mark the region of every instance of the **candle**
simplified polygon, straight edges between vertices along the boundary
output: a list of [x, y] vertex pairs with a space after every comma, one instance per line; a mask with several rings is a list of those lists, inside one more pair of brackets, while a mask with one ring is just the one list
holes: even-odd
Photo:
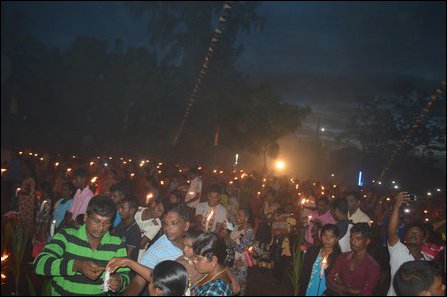
[[312, 219], [312, 217], [310, 214], [308, 217], [308, 223], [309, 225]]
[[108, 292], [109, 288], [109, 284], [108, 284], [110, 277], [110, 271], [106, 269], [104, 274], [103, 289], [104, 292]]
[[146, 204], [149, 204], [150, 201], [153, 197], [153, 193], [148, 193], [146, 197]]
[[324, 257], [321, 264], [320, 273], [320, 279], [323, 278], [325, 269], [326, 269], [327, 263], [327, 257]]
[[52, 220], [52, 222], [50, 228], [50, 237], [53, 237], [55, 230], [56, 220]]
[[243, 253], [245, 258], [247, 262], [248, 267], [252, 268], [254, 265], [254, 263], [250, 255], [250, 254], [249, 250], [245, 250]]
[[206, 220], [206, 226], [205, 231], [207, 232], [209, 228], [209, 224], [214, 214], [214, 209], [212, 209], [208, 216]]

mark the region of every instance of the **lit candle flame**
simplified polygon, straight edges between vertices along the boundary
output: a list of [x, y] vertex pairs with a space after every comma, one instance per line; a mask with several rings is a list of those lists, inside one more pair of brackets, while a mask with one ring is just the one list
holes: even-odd
[[71, 168], [67, 168], [66, 172], [67, 171], [68, 174], [72, 169]]
[[1, 256], [1, 261], [2, 263], [6, 261], [9, 257], [9, 254], [5, 253]]
[[164, 185], [164, 181], [163, 180], [159, 182], [161, 183], [159, 184]]
[[1, 274], [1, 279], [6, 279], [6, 275], [2, 273]]
[[208, 224], [211, 220], [214, 214], [214, 209], [212, 210], [211, 211], [207, 218], [207, 219]]
[[59, 162], [56, 162], [55, 165], [55, 167], [59, 166]]
[[217, 173], [217, 169], [215, 169], [214, 168], [213, 173]]
[[95, 163], [93, 161], [88, 164], [91, 166], [93, 166]]
[[98, 177], [96, 176], [91, 179], [91, 183], [95, 183]]
[[1, 168], [1, 174], [2, 174], [8, 170], [4, 168]]
[[149, 204], [150, 201], [153, 197], [153, 193], [148, 193], [146, 197], [146, 204]]
[[132, 179], [135, 175], [135, 173], [131, 173], [130, 176]]
[[24, 153], [21, 151], [20, 150], [19, 155], [22, 155]]
[[201, 170], [203, 168], [200, 166], [196, 169]]
[[248, 248], [248, 252], [251, 253], [253, 252], [253, 246], [252, 246]]

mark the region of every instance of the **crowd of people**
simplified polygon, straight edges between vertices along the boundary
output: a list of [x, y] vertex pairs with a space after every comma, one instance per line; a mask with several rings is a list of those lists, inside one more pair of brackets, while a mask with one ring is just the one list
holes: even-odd
[[218, 296], [246, 295], [248, 274], [254, 266], [264, 269], [280, 282], [296, 261], [300, 261], [299, 293], [303, 296], [345, 295], [445, 295], [445, 199], [441, 191], [437, 197], [416, 199], [406, 191], [395, 192], [381, 187], [353, 188], [330, 179], [324, 182], [302, 181], [285, 176], [279, 177], [245, 171], [239, 168], [224, 169], [206, 168], [202, 164], [190, 167], [138, 159], [103, 157], [88, 160], [73, 156], [68, 157], [41, 155], [29, 152], [7, 151], [2, 154], [2, 230], [14, 224], [19, 225], [30, 239], [24, 262], [33, 262], [36, 274], [51, 279], [51, 295], [85, 295]]

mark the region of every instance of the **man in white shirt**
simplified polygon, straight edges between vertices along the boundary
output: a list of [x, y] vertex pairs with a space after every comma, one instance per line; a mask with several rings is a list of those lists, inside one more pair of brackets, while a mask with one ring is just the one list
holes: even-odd
[[223, 224], [227, 219], [227, 210], [223, 206], [219, 204], [219, 201], [221, 193], [221, 189], [219, 185], [215, 184], [210, 187], [207, 197], [208, 197], [208, 202], [204, 202], [199, 204], [196, 209], [196, 222], [201, 222], [201, 229], [205, 231], [214, 232], [219, 232], [223, 226]]
[[190, 207], [194, 208], [198, 208], [197, 207], [200, 201], [202, 188], [202, 181], [199, 172], [194, 168], [193, 168], [188, 172], [188, 176], [191, 180], [191, 183], [187, 193], [185, 197], [185, 204]]
[[354, 223], [352, 224], [361, 223], [368, 223], [368, 225], [371, 225], [371, 221], [368, 215], [361, 211], [360, 208], [361, 199], [362, 197], [360, 193], [356, 191], [354, 191], [346, 194], [346, 200], [348, 201], [349, 213], [349, 219]]
[[401, 192], [396, 196], [388, 227], [388, 248], [390, 256], [391, 276], [391, 283], [387, 296], [396, 296], [396, 294], [393, 285], [394, 276], [401, 265], [409, 261], [420, 260], [426, 260], [424, 256], [421, 252], [421, 247], [425, 240], [426, 235], [423, 226], [413, 225], [408, 226], [405, 236], [406, 245], [401, 242], [398, 236], [397, 231], [399, 223], [399, 219], [400, 209], [403, 203], [411, 201], [407, 192]]

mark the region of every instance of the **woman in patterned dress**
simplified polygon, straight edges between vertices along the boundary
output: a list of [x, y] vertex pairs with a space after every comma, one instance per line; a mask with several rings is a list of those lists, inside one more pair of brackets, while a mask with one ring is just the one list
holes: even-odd
[[241, 289], [239, 296], [245, 296], [248, 268], [248, 264], [246, 256], [244, 255], [244, 251], [248, 255], [246, 251], [253, 243], [254, 237], [254, 231], [249, 222], [251, 215], [249, 208], [239, 208], [236, 218], [238, 225], [237, 224], [228, 237], [228, 235], [224, 237], [227, 243], [234, 248], [235, 252], [235, 260], [231, 270], [237, 279]]

